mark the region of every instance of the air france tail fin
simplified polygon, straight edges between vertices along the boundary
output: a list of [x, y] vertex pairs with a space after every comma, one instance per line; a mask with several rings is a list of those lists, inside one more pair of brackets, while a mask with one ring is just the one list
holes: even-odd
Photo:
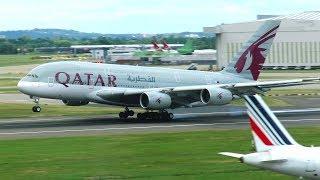
[[265, 61], [266, 57], [269, 52], [274, 38], [276, 34], [279, 27], [281, 21], [277, 20], [268, 20], [260, 27], [242, 47], [235, 57], [234, 57], [230, 63], [223, 71], [241, 76], [247, 79], [253, 80], [257, 80], [259, 76], [260, 72]]
[[253, 136], [255, 147], [257, 151], [264, 151], [269, 150], [272, 146], [291, 145], [299, 145], [291, 136], [285, 128], [274, 114], [259, 95], [251, 95], [249, 96], [245, 95], [244, 98], [246, 100], [247, 112], [248, 112], [251, 129]]

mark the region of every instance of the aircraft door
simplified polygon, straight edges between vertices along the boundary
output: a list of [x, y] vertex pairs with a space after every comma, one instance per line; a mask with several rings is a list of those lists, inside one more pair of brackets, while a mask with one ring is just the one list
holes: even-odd
[[181, 82], [181, 78], [179, 73], [178, 72], [174, 72], [174, 76], [175, 80], [177, 83]]
[[48, 87], [53, 87], [54, 85], [54, 78], [52, 77], [48, 77]]

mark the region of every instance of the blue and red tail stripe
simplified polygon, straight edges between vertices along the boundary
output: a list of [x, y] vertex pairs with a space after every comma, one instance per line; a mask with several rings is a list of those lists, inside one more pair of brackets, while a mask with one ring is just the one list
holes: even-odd
[[244, 96], [245, 99], [247, 103], [249, 118], [250, 116], [250, 124], [252, 129], [262, 142], [266, 145], [291, 145], [296, 144], [296, 143], [280, 122], [273, 113], [260, 96], [256, 95], [252, 96]]
[[254, 132], [265, 145], [273, 145], [273, 143], [271, 141], [264, 132], [260, 129], [251, 116], [249, 116], [249, 119], [251, 128]]

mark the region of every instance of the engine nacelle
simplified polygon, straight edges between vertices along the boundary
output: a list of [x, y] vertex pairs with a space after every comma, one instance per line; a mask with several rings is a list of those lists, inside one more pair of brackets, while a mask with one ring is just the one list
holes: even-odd
[[159, 110], [169, 108], [171, 105], [171, 98], [168, 94], [157, 92], [145, 92], [140, 95], [140, 104], [142, 108], [148, 109], [152, 109]]
[[90, 102], [88, 101], [84, 101], [70, 100], [62, 100], [63, 103], [68, 106], [79, 106], [86, 105]]
[[210, 88], [202, 89], [200, 93], [200, 98], [202, 102], [202, 103], [210, 105], [222, 105], [230, 103], [232, 101], [233, 97], [232, 93], [229, 90], [215, 87], [216, 88]]

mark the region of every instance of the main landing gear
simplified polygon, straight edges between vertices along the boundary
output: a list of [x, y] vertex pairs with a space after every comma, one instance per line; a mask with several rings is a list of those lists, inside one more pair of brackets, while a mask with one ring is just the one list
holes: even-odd
[[[140, 120], [171, 120], [175, 117], [174, 116], [173, 114], [168, 112], [164, 110], [162, 110], [158, 112], [149, 111], [142, 113], [138, 113], [137, 115], [137, 119]], [[119, 113], [119, 118], [124, 119], [128, 118], [130, 116], [134, 116], [134, 112], [133, 110], [129, 110], [126, 106], [125, 111]]]
[[39, 102], [39, 98], [36, 97], [36, 98], [31, 97], [34, 101], [36, 104], [36, 105], [32, 107], [32, 111], [35, 112], [41, 112], [41, 108]]
[[129, 110], [128, 107], [126, 107], [124, 112], [120, 112], [119, 114], [119, 118], [124, 119], [128, 118], [129, 116], [133, 116], [134, 115], [134, 111], [133, 110]]
[[138, 113], [137, 115], [137, 119], [140, 120], [164, 120], [162, 121], [167, 120], [172, 120], [174, 116], [173, 115], [173, 114], [166, 111], [161, 111], [157, 112], [150, 112]]

